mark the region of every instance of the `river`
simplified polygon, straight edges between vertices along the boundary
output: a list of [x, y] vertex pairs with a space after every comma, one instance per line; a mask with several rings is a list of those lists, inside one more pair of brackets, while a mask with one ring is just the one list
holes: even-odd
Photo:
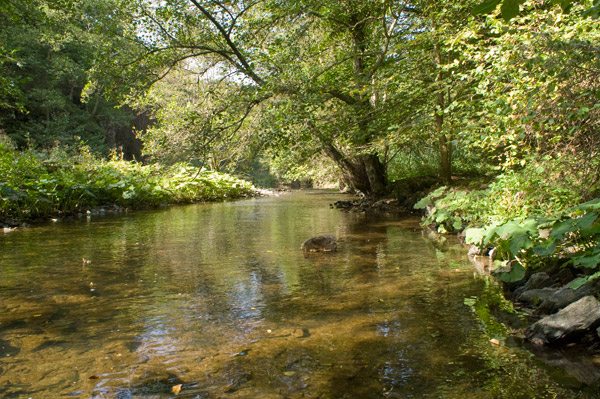
[[[477, 273], [458, 244], [434, 242], [423, 235], [416, 219], [377, 219], [331, 209], [327, 206], [342, 195], [324, 192], [300, 192], [281, 196], [222, 203], [192, 205], [90, 220], [64, 221], [0, 235], [0, 398], [431, 398], [593, 398], [596, 391], [559, 367], [551, 366], [532, 355], [496, 320], [490, 309], [510, 308], [491, 279]], [[337, 253], [305, 256], [299, 248], [304, 239], [327, 232], [341, 239]]]

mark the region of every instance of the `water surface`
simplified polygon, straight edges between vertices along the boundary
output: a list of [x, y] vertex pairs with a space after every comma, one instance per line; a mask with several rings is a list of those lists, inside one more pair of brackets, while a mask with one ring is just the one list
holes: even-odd
[[[328, 208], [340, 195], [317, 191], [244, 201], [186, 206], [101, 219], [64, 222], [17, 231], [0, 237], [0, 397], [5, 398], [434, 398], [592, 398], [595, 391], [557, 368], [545, 365], [519, 346], [504, 344], [508, 332], [488, 314], [487, 302], [501, 301], [497, 287], [474, 271], [459, 245], [438, 245], [422, 235], [417, 220], [372, 219]], [[304, 239], [327, 232], [341, 238], [337, 254], [304, 256], [299, 248]], [[500, 346], [490, 344], [491, 337], [501, 340]]]

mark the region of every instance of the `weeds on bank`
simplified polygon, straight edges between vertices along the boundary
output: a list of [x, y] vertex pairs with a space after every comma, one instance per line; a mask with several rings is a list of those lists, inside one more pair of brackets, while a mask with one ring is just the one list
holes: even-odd
[[252, 194], [254, 189], [250, 183], [226, 174], [210, 171], [183, 163], [176, 164], [172, 166], [148, 165], [126, 161], [114, 157], [109, 160], [99, 159], [84, 149], [74, 156], [59, 148], [47, 153], [37, 153], [33, 151], [18, 152], [11, 147], [9, 143], [0, 143], [0, 218], [12, 218], [17, 220], [80, 212], [93, 207], [111, 205], [135, 208], [153, 207], [169, 203], [186, 203], [244, 197]]
[[468, 187], [455, 188], [441, 187], [431, 193], [416, 204], [414, 208], [427, 210], [422, 224], [435, 228], [439, 233], [464, 232], [466, 242], [482, 249], [495, 248], [496, 266], [509, 266], [507, 273], [500, 275], [501, 279], [510, 282], [523, 278], [527, 267], [533, 268], [552, 262], [570, 266], [580, 271], [581, 276], [570, 284], [574, 289], [593, 279], [600, 278], [600, 201], [597, 184], [565, 169], [565, 160], [555, 161], [546, 160], [536, 162], [519, 171], [510, 171], [497, 177], [490, 184], [473, 183]]

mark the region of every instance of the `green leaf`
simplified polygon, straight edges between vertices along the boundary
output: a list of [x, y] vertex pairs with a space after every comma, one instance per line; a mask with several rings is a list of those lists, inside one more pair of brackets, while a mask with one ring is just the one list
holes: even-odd
[[508, 21], [518, 15], [520, 10], [520, 5], [524, 0], [504, 0], [502, 4], [501, 10], [502, 16], [506, 21]]
[[591, 227], [598, 217], [598, 214], [594, 212], [590, 212], [576, 219], [575, 220], [575, 224], [578, 229], [581, 230], [589, 229]]
[[563, 221], [557, 222], [553, 227], [551, 232], [550, 237], [556, 239], [561, 239], [565, 234], [581, 230], [589, 229], [591, 227], [598, 217], [598, 214], [594, 212], [589, 212], [582, 216], [577, 218], [570, 218]]
[[413, 207], [415, 209], [424, 209], [431, 204], [432, 204], [432, 200], [428, 195], [417, 202]]
[[514, 263], [511, 268], [510, 272], [500, 273], [499, 278], [502, 281], [507, 283], [516, 282], [521, 280], [525, 277], [526, 271], [522, 265], [518, 263]]
[[582, 210], [586, 211], [591, 210], [600, 210], [600, 198], [597, 198], [592, 200], [585, 203], [579, 205], [571, 209], [572, 210]]
[[450, 216], [450, 214], [442, 210], [443, 211], [439, 211], [435, 219], [436, 223], [441, 223], [447, 220]]
[[580, 234], [582, 238], [594, 237], [600, 235], [600, 223], [596, 223], [588, 227], [580, 229]]
[[452, 227], [455, 231], [460, 231], [462, 229], [463, 225], [462, 221], [461, 219], [457, 219], [453, 222]]
[[469, 244], [477, 245], [481, 245], [484, 237], [484, 232], [486, 231], [482, 228], [469, 228], [465, 230], [465, 242]]
[[499, 3], [500, 5], [501, 0], [487, 0], [472, 8], [472, 13], [475, 15], [488, 14], [495, 10], [498, 5]]
[[501, 239], [505, 240], [517, 232], [521, 230], [521, 228], [518, 222], [514, 221], [510, 221], [498, 227], [495, 230], [495, 234], [497, 234]]
[[568, 287], [574, 290], [576, 290], [587, 283], [588, 282], [588, 278], [586, 277], [580, 277], [571, 281], [568, 285]]
[[596, 1], [594, 2], [594, 6], [586, 10], [583, 14], [585, 16], [589, 16], [595, 19], [598, 19], [600, 16], [600, 2]]
[[567, 220], [559, 222], [558, 222], [553, 226], [552, 231], [550, 235], [551, 238], [556, 239], [560, 239], [568, 232], [572, 231], [573, 226], [572, 219], [567, 219]]
[[586, 268], [597, 268], [600, 264], [600, 251], [596, 251], [592, 254], [584, 254], [580, 256], [574, 257], [571, 262], [574, 266], [578, 266]]
[[520, 233], [512, 236], [509, 247], [511, 254], [515, 256], [523, 249], [528, 249], [532, 247], [533, 243], [528, 234], [526, 233]]
[[576, 290], [587, 283], [587, 282], [595, 280], [599, 278], [600, 278], [600, 271], [589, 276], [581, 277], [575, 279], [568, 284], [568, 287], [574, 290]]
[[553, 239], [550, 239], [538, 245], [533, 249], [534, 253], [539, 256], [546, 257], [552, 255], [556, 250], [557, 246], [557, 242]]
[[573, 0], [556, 0], [555, 2], [559, 4], [563, 12], [567, 13], [568, 12], [569, 12], [573, 2]]
[[477, 297], [466, 297], [468, 298], [464, 298], [463, 303], [467, 306], [472, 307], [476, 304], [477, 300]]
[[527, 219], [522, 222], [512, 220], [496, 228], [495, 232], [501, 239], [506, 240], [516, 235], [528, 235], [532, 234], [537, 233], [537, 229], [538, 225], [536, 220], [532, 219]]

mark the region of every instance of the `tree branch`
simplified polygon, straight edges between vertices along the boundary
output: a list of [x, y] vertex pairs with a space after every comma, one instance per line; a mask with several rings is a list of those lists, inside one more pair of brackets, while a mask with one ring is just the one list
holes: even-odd
[[246, 58], [241, 52], [237, 45], [233, 42], [230, 35], [222, 24], [204, 7], [196, 0], [190, 0], [198, 9], [213, 25], [218, 31], [221, 36], [225, 41], [230, 50], [232, 51], [239, 63], [234, 63], [234, 65], [241, 70], [257, 84], [260, 86], [264, 85], [264, 80], [257, 75], [252, 68]]
[[331, 89], [326, 91], [327, 94], [331, 95], [331, 96], [340, 100], [349, 105], [354, 105], [359, 104], [360, 100], [346, 93], [341, 92], [340, 90], [335, 89]]

